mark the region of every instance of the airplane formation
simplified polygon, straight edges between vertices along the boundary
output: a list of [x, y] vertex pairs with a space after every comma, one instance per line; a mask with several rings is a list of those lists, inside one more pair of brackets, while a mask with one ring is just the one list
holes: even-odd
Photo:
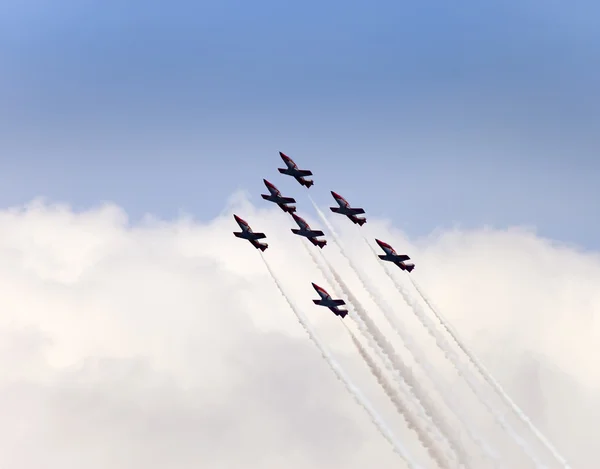
[[[313, 245], [323, 249], [327, 244], [327, 240], [318, 238], [324, 236], [324, 231], [312, 229], [306, 221], [295, 213], [297, 209], [295, 198], [282, 196], [281, 192], [274, 184], [263, 178], [264, 183], [270, 194], [260, 194], [263, 199], [276, 204], [283, 211], [291, 216], [299, 227], [291, 229], [292, 233], [307, 238]], [[332, 190], [331, 194], [339, 206], [330, 208], [331, 211], [345, 216], [355, 224], [362, 226], [367, 222], [366, 218], [357, 216], [366, 212], [363, 208], [351, 207], [348, 200]], [[306, 178], [313, 175], [312, 171], [299, 169], [296, 163], [288, 156], [279, 151], [280, 156], [286, 165], [286, 168], [278, 168], [279, 173], [293, 177], [300, 184], [309, 189], [315, 182]], [[383, 261], [391, 262], [404, 271], [411, 272], [416, 265], [407, 262], [411, 258], [405, 254], [399, 254], [387, 243], [376, 238], [377, 243], [385, 254], [377, 256]], [[261, 232], [255, 233], [246, 221], [234, 214], [234, 218], [242, 231], [233, 233], [236, 237], [248, 240], [254, 247], [264, 252], [268, 247], [268, 243], [259, 242], [258, 240], [266, 238], [265, 234]], [[334, 299], [324, 288], [312, 283], [320, 298], [312, 301], [317, 305], [327, 307], [336, 315], [343, 318], [347, 315], [348, 311], [339, 307], [346, 305], [342, 299]]]
[[[390, 383], [348, 327], [348, 331], [363, 358], [398, 410], [415, 433], [424, 448], [440, 469], [473, 468], [470, 455], [465, 452], [461, 440], [456, 438], [456, 432], [444, 415], [434, 404], [426, 390], [397, 355], [385, 336], [369, 318], [331, 268], [334, 280], [348, 297], [348, 305], [343, 299], [335, 298], [315, 282], [311, 283], [319, 298], [311, 299], [315, 305], [327, 308], [346, 324], [346, 316], [357, 322], [372, 342], [370, 348], [383, 359], [388, 361], [388, 366], [397, 372], [406, 389], [398, 394]], [[431, 304], [411, 276], [413, 285], [445, 332], [438, 329], [420, 303], [412, 299], [407, 291], [394, 280], [390, 272], [385, 269], [406, 302], [457, 372], [498, 423], [539, 469], [544, 468], [535, 452], [504, 418], [504, 413], [484, 396], [458, 354], [464, 355], [477, 373], [532, 432], [561, 465], [563, 469], [571, 469], [567, 462], [510, 397], [460, 339], [452, 327]], [[311, 328], [308, 322], [287, 295], [269, 266], [266, 256], [262, 256], [266, 267], [297, 318], [340, 380], [345, 383], [348, 390], [370, 415], [382, 435], [391, 443], [410, 469], [421, 468], [394, 437], [368, 402], [356, 391], [356, 387]], [[380, 305], [375, 295], [371, 295], [418, 363], [424, 365], [424, 371], [438, 391], [441, 401], [463, 426], [486, 458], [498, 469], [498, 458], [469, 422], [462, 409], [451, 396], [446, 385], [440, 384], [413, 342], [408, 340], [399, 319], [391, 320], [385, 307]], [[275, 204], [284, 212], [290, 215], [297, 227], [291, 229], [293, 234], [304, 237], [321, 250], [328, 244], [323, 231], [311, 228], [304, 218], [297, 214], [296, 199], [282, 195], [281, 191], [268, 180], [262, 179], [269, 193], [260, 195], [263, 199]], [[337, 205], [329, 207], [332, 212], [345, 216], [360, 229], [367, 221], [364, 208], [354, 207], [338, 193], [330, 191]], [[398, 254], [390, 244], [375, 238], [376, 243], [384, 254], [373, 253], [383, 262], [389, 262], [410, 274], [415, 267], [407, 254]], [[262, 253], [268, 249], [265, 233], [253, 231], [248, 222], [234, 213], [234, 218], [241, 230], [232, 234], [246, 240]], [[287, 168], [278, 168], [279, 173], [292, 177], [300, 184], [308, 189], [313, 186], [312, 171], [301, 169], [288, 155], [278, 152]], [[354, 267], [351, 259], [344, 254], [366, 289], [370, 289], [361, 278], [359, 268]], [[333, 240], [343, 253], [343, 249], [330, 227]], [[418, 418], [407, 409], [412, 407], [422, 415]], [[432, 425], [420, 425], [421, 417], [426, 418]], [[326, 219], [315, 204], [323, 223], [328, 224]], [[450, 338], [461, 351], [454, 350]]]

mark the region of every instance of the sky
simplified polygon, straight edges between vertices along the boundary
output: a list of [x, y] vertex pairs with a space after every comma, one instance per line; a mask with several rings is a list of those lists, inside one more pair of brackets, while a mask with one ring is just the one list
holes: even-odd
[[[417, 264], [411, 275], [519, 405], [576, 469], [596, 467], [596, 426], [600, 411], [599, 337], [600, 223], [597, 213], [600, 135], [598, 6], [591, 2], [522, 1], [488, 2], [317, 2], [177, 2], [33, 0], [1, 3], [0, 12], [0, 274], [0, 466], [21, 469], [41, 467], [135, 469], [250, 466], [263, 468], [404, 467], [361, 403], [368, 401], [393, 435], [425, 469], [435, 467], [419, 440], [446, 418], [472, 460], [470, 469], [493, 467], [465, 429], [484, 437], [511, 469], [536, 467], [488, 409], [508, 410], [455, 349], [451, 354], [416, 319], [424, 303], [399, 269], [389, 276], [363, 240], [384, 239]], [[402, 397], [412, 430], [375, 380], [407, 378], [372, 345], [359, 324], [363, 310], [381, 332], [370, 340], [387, 341], [424, 388]], [[295, 224], [279, 208], [260, 199], [265, 177], [297, 201], [298, 211], [315, 229], [324, 229], [328, 244], [322, 251], [308, 245], [316, 263], [289, 231]], [[314, 303], [313, 281], [345, 300], [353, 313], [343, 321], [374, 357], [376, 367], [370, 370], [338, 319]], [[233, 236], [235, 212], [266, 233], [269, 246], [263, 258], [275, 274], [270, 276], [257, 250]], [[329, 210], [332, 189], [366, 210], [368, 222], [359, 228]], [[283, 165], [278, 150], [292, 156], [301, 168], [313, 170], [315, 185], [307, 190], [275, 170]], [[560, 467], [512, 414], [507, 421], [550, 469]], [[293, 314], [304, 315], [336, 362], [328, 362]], [[431, 402], [438, 422], [425, 430], [426, 417], [415, 417], [421, 402]], [[353, 299], [324, 273], [324, 261], [347, 283]], [[332, 371], [336, 365], [351, 378], [350, 392]], [[327, 221], [314, 212], [307, 193], [327, 215]], [[475, 392], [460, 375], [475, 376]]]
[[[226, 198], [239, 188], [258, 198], [264, 177], [274, 178], [281, 150], [315, 173], [321, 203], [331, 202], [327, 191], [335, 190], [374, 215], [391, 218], [416, 237], [456, 225], [465, 227], [526, 225], [536, 227], [542, 235], [597, 250], [600, 228], [593, 201], [598, 199], [600, 102], [595, 88], [600, 78], [598, 8], [593, 2], [461, 2], [448, 5], [443, 2], [340, 1], [288, 4], [272, 1], [170, 2], [29, 1], [3, 2], [0, 18], [0, 54], [5, 65], [0, 73], [1, 124], [0, 143], [0, 205], [23, 204], [40, 195], [84, 209], [105, 201], [117, 202], [137, 219], [150, 212], [171, 220], [183, 211], [205, 221], [222, 212]], [[281, 190], [297, 191], [294, 181], [285, 181]]]

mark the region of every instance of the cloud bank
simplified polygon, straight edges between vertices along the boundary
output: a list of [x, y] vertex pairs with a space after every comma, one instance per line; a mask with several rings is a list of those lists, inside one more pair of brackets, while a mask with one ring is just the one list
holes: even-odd
[[[424, 467], [434, 467], [374, 380], [338, 319], [311, 301], [316, 295], [309, 282], [330, 286], [290, 230], [295, 224], [277, 208], [255, 208], [242, 193], [232, 198], [222, 216], [203, 224], [187, 216], [168, 222], [149, 217], [133, 227], [120, 207], [108, 205], [77, 214], [67, 206], [38, 201], [0, 212], [0, 413], [0, 466], [21, 469], [44, 467], [87, 468], [265, 468], [402, 467], [399, 459], [327, 366], [294, 317], [252, 246], [230, 234], [238, 228], [230, 213], [235, 212], [268, 236], [269, 249], [264, 253], [282, 283], [345, 368]], [[595, 467], [596, 422], [600, 416], [600, 374], [595, 359], [600, 351], [600, 328], [595, 312], [600, 309], [600, 256], [541, 238], [528, 229], [449, 231], [411, 240], [388, 221], [371, 219], [361, 230], [369, 238], [379, 237], [411, 256], [417, 266], [412, 275], [517, 402], [577, 469]], [[331, 219], [345, 246], [430, 356], [433, 364], [485, 433], [514, 467], [531, 467], [477, 403], [416, 320], [352, 224], [343, 218]], [[331, 243], [323, 250], [383, 330], [385, 323], [340, 252]], [[305, 219], [315, 228], [326, 228], [310, 213]], [[388, 325], [387, 337], [396, 337]]]

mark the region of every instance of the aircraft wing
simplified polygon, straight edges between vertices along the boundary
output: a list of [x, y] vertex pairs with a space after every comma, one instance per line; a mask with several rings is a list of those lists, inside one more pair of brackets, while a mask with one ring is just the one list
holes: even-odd
[[297, 175], [300, 177], [312, 176], [314, 174], [309, 170], [297, 170]]
[[309, 233], [311, 237], [315, 237], [324, 236], [324, 232], [320, 230], [310, 230]]
[[253, 241], [260, 239], [266, 238], [266, 236], [264, 233], [244, 232], [235, 232], [233, 233], [236, 237]]
[[334, 299], [336, 300], [332, 300], [334, 306], [340, 306], [345, 305], [345, 301], [340, 299]]
[[365, 210], [361, 208], [349, 208], [348, 210], [351, 215], [365, 214]]
[[399, 256], [395, 257], [395, 261], [402, 262], [409, 260], [410, 260], [410, 257], [407, 255], [397, 255]]
[[281, 197], [280, 199], [280, 203], [287, 204], [295, 203], [296, 202], [294, 198], [288, 197]]

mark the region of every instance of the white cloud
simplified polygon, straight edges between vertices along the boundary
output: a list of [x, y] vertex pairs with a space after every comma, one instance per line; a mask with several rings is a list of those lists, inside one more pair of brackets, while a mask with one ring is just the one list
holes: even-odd
[[[236, 196], [222, 216], [205, 225], [186, 217], [171, 223], [148, 218], [139, 226], [129, 226], [125, 212], [113, 205], [82, 213], [37, 201], [21, 209], [0, 212], [0, 445], [0, 466], [21, 469], [44, 467], [87, 468], [269, 468], [398, 467], [397, 456], [332, 374], [302, 330], [266, 272], [257, 251], [230, 233], [238, 228], [231, 215], [233, 211], [249, 221], [254, 229], [268, 234], [266, 255], [290, 292], [343, 363], [409, 447], [416, 448], [416, 438], [407, 432], [361, 361], [337, 319], [311, 302], [316, 295], [309, 282], [328, 284], [289, 229], [294, 225], [278, 208], [258, 209]], [[600, 351], [600, 330], [595, 312], [600, 309], [600, 256], [547, 241], [524, 229], [444, 232], [421, 240], [410, 240], [388, 222], [370, 219], [361, 231], [390, 242], [397, 250], [409, 253], [417, 265], [413, 275], [509, 391], [578, 469], [595, 467], [595, 424], [600, 412], [600, 372], [594, 361]], [[448, 379], [456, 379], [431, 339], [426, 336], [352, 225], [341, 217], [332, 220], [350, 252], [377, 284]], [[367, 307], [374, 307], [331, 240], [324, 250]], [[487, 433], [497, 435], [469, 393], [456, 385]], [[309, 224], [322, 227], [316, 216], [307, 216]], [[500, 446], [516, 453], [518, 449], [499, 441]], [[385, 328], [378, 312], [372, 316]]]

